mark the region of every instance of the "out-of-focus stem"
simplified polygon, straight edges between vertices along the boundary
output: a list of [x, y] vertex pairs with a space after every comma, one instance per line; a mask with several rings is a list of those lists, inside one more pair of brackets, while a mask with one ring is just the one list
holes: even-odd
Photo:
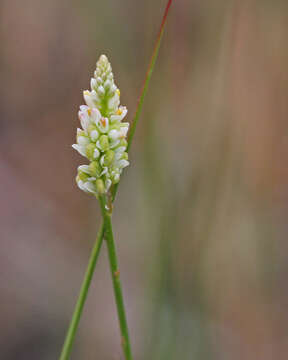
[[[145, 96], [147, 92], [150, 81], [153, 71], [158, 55], [159, 50], [166, 22], [170, 7], [172, 3], [172, 0], [168, 0], [164, 13], [154, 47], [150, 61], [143, 84], [136, 109], [136, 111], [132, 121], [130, 130], [128, 136], [128, 141], [127, 152], [131, 147], [135, 132], [137, 124], [139, 120], [141, 113]], [[114, 202], [118, 187], [117, 183], [112, 190], [112, 198]]]

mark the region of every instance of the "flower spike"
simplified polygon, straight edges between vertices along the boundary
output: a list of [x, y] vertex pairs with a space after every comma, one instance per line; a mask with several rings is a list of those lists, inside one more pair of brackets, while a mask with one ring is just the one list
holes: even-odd
[[96, 65], [94, 76], [90, 81], [91, 91], [85, 90], [83, 95], [86, 105], [81, 105], [78, 115], [82, 128], [77, 129], [76, 143], [71, 146], [90, 161], [89, 165], [79, 165], [76, 181], [79, 188], [84, 191], [95, 195], [107, 193], [112, 185], [119, 182], [121, 173], [125, 167], [129, 165], [128, 157], [126, 136], [129, 128], [129, 123], [122, 121], [128, 112], [126, 106], [120, 106], [120, 91], [115, 84], [113, 75], [111, 65], [105, 55], [101, 55]]

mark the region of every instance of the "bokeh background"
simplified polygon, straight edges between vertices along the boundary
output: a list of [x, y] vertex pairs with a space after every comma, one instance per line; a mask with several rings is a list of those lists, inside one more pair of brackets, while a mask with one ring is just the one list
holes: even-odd
[[[176, 360], [256, 360], [287, 359], [288, 349], [288, 255], [287, 232], [288, 171], [286, 166], [288, 149], [288, 26], [288, 1], [173, 0], [160, 52], [130, 155], [131, 163], [121, 181], [113, 217], [126, 304], [135, 359]], [[0, 360], [49, 360], [58, 358], [100, 220], [97, 201], [77, 189], [74, 179], [77, 166], [84, 161], [71, 147], [78, 123], [77, 111], [100, 53], [107, 54], [112, 64], [117, 83], [121, 90], [121, 102], [128, 107], [131, 122], [166, 1], [109, 0], [105, 1], [48, 0], [2, 0], [0, 4], [0, 116], [0, 177], [1, 181], [0, 224], [1, 241], [0, 262]], [[103, 246], [71, 359], [100, 360], [123, 359], [106, 252]]]

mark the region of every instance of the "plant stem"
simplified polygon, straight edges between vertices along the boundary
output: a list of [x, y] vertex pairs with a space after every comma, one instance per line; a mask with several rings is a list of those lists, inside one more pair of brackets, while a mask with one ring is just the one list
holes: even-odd
[[83, 310], [94, 271], [96, 264], [100, 251], [103, 240], [104, 228], [104, 223], [102, 223], [97, 235], [96, 241], [92, 250], [88, 264], [78, 298], [71, 321], [67, 332], [65, 340], [59, 360], [67, 360], [69, 359], [76, 333]]
[[104, 196], [100, 196], [99, 200], [105, 228], [104, 235], [107, 245], [109, 261], [114, 291], [115, 300], [117, 308], [119, 324], [121, 333], [121, 342], [124, 354], [126, 360], [132, 360], [132, 355], [128, 328], [122, 291], [122, 287], [120, 279], [120, 275], [116, 250], [113, 233], [112, 226], [111, 217], [111, 213], [106, 210], [105, 206], [106, 202]]
[[[86, 299], [91, 281], [103, 240], [104, 230], [104, 225], [103, 222], [97, 236], [97, 237], [87, 268], [83, 282], [70, 324], [67, 333], [59, 360], [68, 360], [70, 355], [75, 336]], [[156, 62], [165, 25], [172, 0], [168, 0], [162, 20], [156, 41], [139, 98], [136, 110], [128, 137], [128, 142], [127, 151], [130, 149], [137, 125], [142, 109], [144, 100], [152, 74]], [[115, 278], [112, 274], [115, 296], [116, 298], [116, 288], [119, 299], [117, 303], [118, 314], [122, 334], [126, 332], [126, 338], [123, 347], [126, 359], [132, 359], [128, 334], [128, 329], [124, 309], [120, 280]], [[112, 271], [112, 263], [116, 268], [117, 273], [117, 261], [111, 223], [110, 214], [109, 219], [112, 237], [112, 241], [107, 241], [108, 250], [111, 270]], [[118, 187], [117, 183], [112, 190], [112, 201], [114, 201]], [[114, 252], [115, 256], [110, 259]], [[118, 303], [122, 305], [119, 309]], [[121, 313], [121, 322], [119, 313]], [[118, 311], [122, 309], [123, 311]]]
[[136, 128], [142, 109], [145, 96], [147, 92], [149, 83], [151, 78], [154, 67], [157, 59], [163, 33], [169, 10], [173, 0], [168, 0], [164, 13], [158, 34], [156, 40], [150, 61], [146, 74], [145, 78], [137, 106], [133, 121], [132, 122], [131, 127], [128, 138], [128, 142], [127, 151], [129, 151], [135, 132]]

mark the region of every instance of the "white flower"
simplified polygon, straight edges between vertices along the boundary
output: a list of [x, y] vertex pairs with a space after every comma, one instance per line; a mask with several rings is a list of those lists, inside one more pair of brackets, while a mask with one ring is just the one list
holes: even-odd
[[78, 116], [82, 127], [85, 133], [88, 134], [88, 128], [90, 124], [90, 120], [87, 111], [89, 109], [88, 106], [84, 108], [84, 106], [81, 106], [80, 109], [79, 113], [78, 111]]
[[120, 134], [120, 138], [125, 138], [129, 129], [129, 128], [128, 126], [124, 126], [122, 127], [121, 127], [119, 132]]
[[113, 111], [117, 111], [116, 110], [118, 107], [120, 103], [119, 91], [116, 91], [119, 89], [117, 89], [114, 94], [109, 100], [108, 102], [108, 106], [109, 110]]
[[86, 90], [83, 93], [84, 99], [88, 107], [93, 108], [94, 108], [99, 100], [99, 96], [97, 94], [95, 90], [90, 91]]
[[123, 120], [126, 115], [128, 111], [126, 107], [125, 106], [121, 106], [116, 110], [115, 114], [111, 115], [111, 117], [110, 118], [112, 122], [117, 121], [119, 122]]
[[101, 114], [97, 108], [91, 108], [87, 106], [83, 105], [81, 105], [78, 114], [79, 119], [83, 129], [86, 135], [88, 135], [89, 126], [94, 123], [97, 124], [101, 118]]
[[108, 134], [109, 138], [109, 139], [114, 140], [115, 140], [119, 139], [120, 135], [120, 131], [116, 130], [117, 129], [114, 129], [110, 130]]
[[102, 117], [98, 119], [97, 120], [96, 124], [101, 133], [107, 133], [109, 129], [109, 122], [108, 118], [104, 117]]

